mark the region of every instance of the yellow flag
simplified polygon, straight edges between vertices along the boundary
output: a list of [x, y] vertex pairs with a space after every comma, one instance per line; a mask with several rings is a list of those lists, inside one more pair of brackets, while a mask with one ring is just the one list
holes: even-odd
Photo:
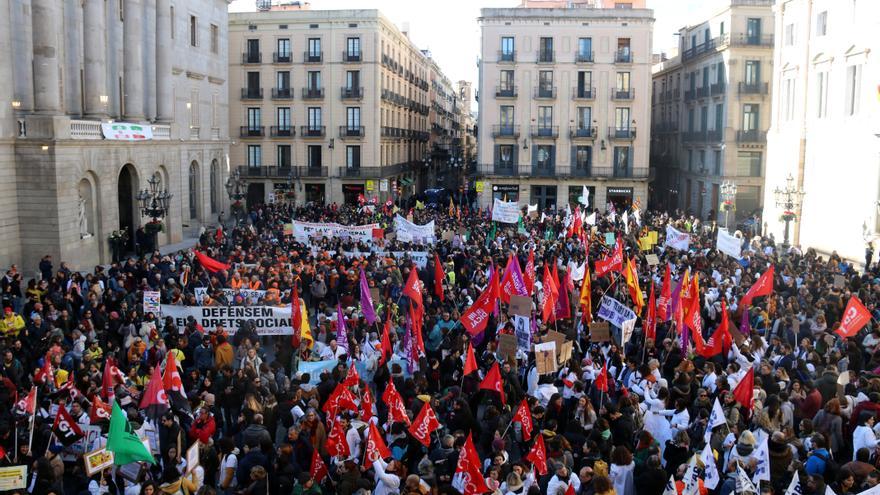
[[644, 306], [644, 299], [638, 283], [638, 278], [634, 263], [628, 259], [625, 271], [626, 282], [630, 292], [633, 302], [636, 307], [636, 315], [641, 314], [641, 311]]
[[307, 309], [305, 302], [301, 300], [300, 302], [302, 318], [302, 321], [300, 333], [300, 337], [301, 341], [307, 341], [308, 343], [307, 347], [310, 349], [312, 348], [314, 343], [314, 339], [311, 333], [308, 314]]

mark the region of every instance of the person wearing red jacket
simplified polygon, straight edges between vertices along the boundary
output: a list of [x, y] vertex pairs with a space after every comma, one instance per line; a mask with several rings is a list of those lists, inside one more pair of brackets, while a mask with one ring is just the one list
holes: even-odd
[[189, 438], [192, 440], [198, 440], [204, 444], [208, 444], [210, 441], [216, 430], [215, 420], [210, 412], [207, 408], [201, 408], [188, 433]]

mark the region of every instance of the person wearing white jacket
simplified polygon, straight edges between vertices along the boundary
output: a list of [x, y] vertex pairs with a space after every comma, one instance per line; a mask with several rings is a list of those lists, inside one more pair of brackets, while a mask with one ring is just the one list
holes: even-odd
[[866, 448], [873, 453], [878, 444], [878, 440], [873, 429], [875, 421], [873, 414], [868, 411], [862, 411], [858, 419], [858, 425], [853, 432], [853, 461], [856, 461], [856, 454], [860, 448]]
[[580, 485], [580, 481], [578, 476], [573, 476], [567, 467], [562, 463], [557, 469], [555, 474], [548, 483], [546, 494], [549, 495], [555, 495], [564, 494], [568, 488], [569, 484], [573, 485], [575, 492], [579, 491]]
[[396, 474], [399, 468], [399, 462], [393, 459], [390, 463], [386, 463], [383, 459], [378, 459], [373, 462], [373, 466], [375, 473], [375, 480], [376, 486], [373, 492], [374, 495], [387, 495], [400, 493], [400, 477]]

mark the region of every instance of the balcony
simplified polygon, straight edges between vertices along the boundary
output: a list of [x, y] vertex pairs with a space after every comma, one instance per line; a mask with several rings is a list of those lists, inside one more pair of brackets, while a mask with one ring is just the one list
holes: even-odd
[[768, 83], [752, 83], [740, 82], [738, 85], [738, 93], [742, 95], [767, 95], [769, 90]]
[[289, 125], [285, 126], [270, 126], [270, 137], [292, 137], [295, 135], [295, 131], [293, 127]]
[[632, 168], [626, 167], [592, 167], [592, 177], [613, 178], [637, 178], [641, 179], [649, 177], [649, 168], [647, 167]]
[[245, 138], [262, 137], [265, 135], [263, 126], [240, 126], [240, 137]]
[[568, 174], [561, 174], [566, 175], [569, 177], [590, 177], [592, 174], [591, 165], [587, 164], [572, 164], [569, 169]]
[[555, 62], [555, 55], [553, 51], [539, 51], [536, 63], [543, 64], [551, 64]]
[[293, 172], [295, 177], [310, 177], [319, 178], [328, 176], [328, 167], [312, 166], [302, 166], [300, 167], [294, 167]]
[[362, 56], [361, 52], [350, 52], [346, 50], [342, 54], [342, 58], [343, 62], [348, 63], [357, 63], [362, 62]]
[[609, 139], [616, 140], [627, 140], [631, 141], [635, 139], [636, 135], [636, 127], [608, 127], [608, 135]]
[[531, 169], [531, 176], [536, 177], [555, 177], [556, 173], [555, 166], [547, 166], [533, 165]]
[[340, 91], [341, 99], [346, 100], [359, 100], [363, 98], [364, 94], [364, 87], [349, 87], [343, 86]]
[[682, 142], [687, 143], [701, 143], [706, 141], [707, 137], [706, 131], [689, 131], [682, 133]]
[[381, 129], [381, 137], [394, 138], [399, 138], [404, 137], [404, 129], [393, 127], [383, 126]]
[[705, 86], [697, 88], [697, 97], [698, 99], [708, 97], [710, 92], [710, 88], [708, 86]]
[[292, 63], [292, 57], [290, 52], [273, 52], [273, 63], [277, 64], [282, 63]]
[[292, 99], [293, 97], [291, 88], [287, 87], [288, 88], [272, 88], [272, 96], [271, 96], [273, 100]]
[[594, 54], [593, 50], [588, 52], [580, 52], [576, 53], [575, 58], [575, 63], [594, 63]]
[[723, 130], [716, 130], [708, 130], [706, 136], [707, 142], [721, 142], [723, 139]]
[[697, 99], [697, 91], [698, 90], [695, 89], [691, 90], [685, 90], [684, 94], [684, 98], [685, 102], [689, 102], [694, 101]]
[[629, 88], [627, 89], [613, 89], [611, 93], [611, 99], [617, 101], [629, 101], [633, 100], [634, 96], [634, 88]]
[[325, 126], [303, 125], [300, 129], [300, 136], [303, 138], [325, 138]]
[[736, 134], [736, 141], [739, 143], [766, 143], [766, 131], [754, 130], [738, 130]]
[[572, 97], [573, 100], [593, 100], [595, 97], [595, 92], [594, 88], [590, 87], [577, 87], [577, 86], [573, 88]]
[[554, 85], [553, 87], [539, 87], [535, 89], [534, 96], [535, 99], [555, 99], [556, 97], [557, 89]]
[[533, 138], [543, 138], [554, 139], [558, 138], [559, 132], [559, 126], [542, 126], [530, 126], [530, 136]]
[[262, 56], [261, 52], [243, 52], [242, 55], [242, 64], [258, 64], [262, 63]]
[[381, 167], [340, 167], [340, 176], [348, 178], [378, 178], [382, 176], [382, 171]]
[[615, 56], [614, 63], [632, 63], [633, 58], [632, 53], [628, 48], [624, 49], [619, 49], [615, 52]]
[[571, 127], [569, 135], [570, 139], [595, 139], [597, 132], [597, 127]]
[[359, 139], [364, 137], [365, 133], [365, 126], [351, 126], [343, 125], [339, 127], [339, 135], [340, 139]]
[[716, 39], [713, 39], [687, 49], [682, 53], [682, 61], [687, 61], [706, 53], [714, 51], [716, 46]]
[[739, 33], [730, 40], [731, 44], [735, 46], [745, 46], [760, 47], [773, 48], [774, 42], [774, 35], [770, 34], [761, 36], [749, 36], [744, 33]]
[[711, 95], [715, 96], [724, 94], [726, 90], [726, 84], [722, 82], [723, 83], [718, 83], [712, 84], [710, 89], [711, 93]]
[[303, 62], [307, 64], [317, 64], [323, 62], [323, 52], [321, 51], [314, 52], [310, 51], [305, 51], [303, 57]]
[[302, 99], [307, 100], [319, 100], [324, 98], [324, 88], [302, 88]]
[[498, 51], [498, 63], [516, 63], [516, 51], [506, 52], [502, 51]]
[[241, 165], [237, 167], [240, 176], [244, 178], [267, 178], [271, 177], [284, 178], [289, 178], [292, 170], [290, 167], [283, 167], [254, 165]]
[[512, 86], [496, 86], [496, 93], [495, 91], [496, 98], [516, 98], [518, 95], [516, 86], [510, 85]]
[[241, 100], [259, 100], [263, 99], [263, 88], [242, 88], [241, 93]]
[[478, 164], [475, 171], [476, 175], [489, 176], [496, 176], [515, 177], [519, 175], [518, 166], [511, 161], [507, 160], [499, 163], [488, 163]]
[[518, 139], [520, 135], [520, 125], [492, 125], [492, 138], [511, 138]]

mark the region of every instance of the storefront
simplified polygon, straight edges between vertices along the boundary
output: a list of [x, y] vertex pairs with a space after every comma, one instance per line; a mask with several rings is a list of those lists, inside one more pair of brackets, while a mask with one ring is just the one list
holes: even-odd
[[493, 200], [498, 199], [503, 201], [514, 202], [519, 201], [519, 186], [515, 184], [496, 184], [492, 186], [492, 193]]
[[[568, 201], [572, 209], [579, 205], [583, 210], [584, 206], [580, 201], [583, 194], [583, 186], [568, 186]], [[596, 207], [595, 202], [595, 186], [586, 186], [589, 194], [588, 201], [588, 208], [592, 208]]]
[[347, 184], [342, 184], [342, 188], [344, 201], [344, 204], [353, 205], [359, 204], [359, 198], [365, 195], [365, 186], [363, 183]]
[[606, 190], [606, 201], [613, 204], [617, 212], [621, 212], [627, 210], [632, 205], [633, 199], [633, 187], [608, 187]]
[[308, 203], [315, 203], [321, 205], [326, 205], [325, 184], [306, 183], [304, 186], [305, 188], [305, 201]]
[[543, 185], [533, 185], [531, 188], [530, 204], [537, 204], [540, 212], [547, 209], [555, 209], [557, 205], [557, 186]]

